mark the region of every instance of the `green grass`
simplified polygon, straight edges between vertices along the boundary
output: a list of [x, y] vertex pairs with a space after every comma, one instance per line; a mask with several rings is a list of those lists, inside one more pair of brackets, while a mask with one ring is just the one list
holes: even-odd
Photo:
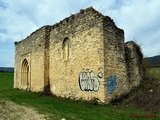
[[[16, 89], [13, 89], [13, 73], [0, 73], [0, 99], [3, 99], [10, 100], [21, 105], [30, 106], [35, 108], [40, 113], [46, 114], [50, 116], [50, 119], [55, 120], [61, 120], [62, 118], [66, 118], [66, 120], [126, 120], [133, 119], [144, 120], [144, 118], [131, 118], [131, 116], [135, 117], [136, 116], [143, 117], [143, 115], [152, 115], [151, 113], [145, 112], [144, 111], [131, 108], [126, 108], [120, 109], [111, 105], [104, 105], [106, 106], [98, 105], [92, 105], [94, 104], [84, 102], [71, 100], [67, 99], [64, 99], [52, 96], [44, 97], [39, 93], [35, 93], [33, 92]], [[160, 119], [160, 114], [156, 114], [156, 120]], [[154, 117], [153, 120], [155, 119]]]
[[149, 68], [149, 75], [158, 80], [160, 80], [160, 68]]

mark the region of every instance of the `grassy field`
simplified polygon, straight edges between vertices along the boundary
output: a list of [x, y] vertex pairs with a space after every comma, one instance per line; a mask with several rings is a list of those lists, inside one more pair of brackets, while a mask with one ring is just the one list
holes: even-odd
[[160, 68], [149, 68], [149, 76], [151, 76], [156, 79], [159, 80], [160, 80]]
[[53, 120], [62, 120], [60, 119], [64, 118], [67, 120], [126, 120], [133, 119], [144, 120], [144, 118], [151, 117], [155, 117], [153, 118], [149, 118], [149, 120], [155, 120], [155, 119], [159, 120], [160, 118], [160, 114], [158, 114], [152, 115], [151, 113], [136, 109], [130, 108], [118, 108], [112, 105], [104, 105], [106, 106], [98, 105], [92, 105], [94, 104], [79, 101], [75, 101], [67, 99], [58, 98], [53, 96], [43, 96], [39, 93], [35, 93], [27, 91], [17, 89], [13, 89], [13, 73], [0, 73], [0, 99], [10, 100], [21, 105], [28, 106], [30, 106], [34, 108], [40, 113], [49, 115], [50, 119]]

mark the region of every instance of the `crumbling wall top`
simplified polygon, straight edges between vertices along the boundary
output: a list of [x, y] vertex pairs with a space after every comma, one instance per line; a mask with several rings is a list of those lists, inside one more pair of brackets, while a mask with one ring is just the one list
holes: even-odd
[[33, 32], [26, 38], [18, 42], [15, 42], [15, 46], [16, 45], [26, 39], [33, 35], [42, 30], [42, 31], [46, 29], [48, 29], [48, 27], [53, 29], [57, 28], [61, 28], [69, 25], [73, 25], [74, 23], [78, 21], [82, 23], [86, 20], [84, 20], [85, 16], [86, 18], [91, 17], [93, 21], [94, 20], [98, 20], [98, 18], [103, 18], [103, 21], [107, 23], [107, 25], [111, 25], [116, 26], [114, 22], [109, 16], [105, 16], [100, 13], [91, 6], [92, 7], [89, 7], [85, 9], [81, 9], [79, 13], [74, 14], [64, 19], [57, 23], [56, 23], [53, 25], [52, 26], [48, 25], [42, 27]]
[[83, 17], [88, 15], [91, 14], [97, 14], [95, 15], [104, 17], [102, 14], [97, 11], [91, 6], [91, 7], [85, 9], [81, 9], [79, 13], [73, 14], [71, 16], [67, 17], [59, 22], [54, 24], [52, 27], [53, 29], [59, 27], [65, 26], [66, 25], [74, 23], [73, 22], [73, 21], [83, 18]]
[[22, 42], [23, 41], [30, 38], [31, 36], [36, 34], [37, 33], [41, 31], [45, 31], [46, 29], [50, 29], [52, 27], [50, 25], [46, 25], [41, 27], [40, 28], [33, 32], [28, 36], [26, 37], [28, 38], [22, 39], [22, 40], [17, 42], [17, 41], [14, 42], [15, 46]]
[[138, 56], [142, 62], [143, 56], [143, 55], [140, 45], [139, 46], [136, 42], [132, 41], [128, 41], [125, 43], [125, 47], [132, 49], [132, 51], [135, 51], [138, 55]]

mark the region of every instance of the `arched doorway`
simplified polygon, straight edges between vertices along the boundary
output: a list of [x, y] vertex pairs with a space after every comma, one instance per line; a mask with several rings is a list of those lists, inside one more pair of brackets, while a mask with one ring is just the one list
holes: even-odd
[[30, 78], [30, 72], [28, 71], [30, 71], [28, 62], [25, 58], [22, 63], [21, 74], [21, 82], [22, 88], [26, 89], [30, 89], [30, 80], [29, 82]]

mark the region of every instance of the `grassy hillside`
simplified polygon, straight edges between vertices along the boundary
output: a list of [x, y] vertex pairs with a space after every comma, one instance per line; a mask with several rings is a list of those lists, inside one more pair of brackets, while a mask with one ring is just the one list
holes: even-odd
[[148, 57], [144, 58], [146, 60], [147, 60], [151, 67], [159, 67], [160, 69], [160, 55], [152, 57]]
[[160, 68], [148, 68], [146, 74], [145, 78], [142, 80], [142, 84], [141, 84], [136, 88], [132, 90], [129, 94], [124, 96], [122, 100], [119, 100], [119, 103], [121, 107], [125, 105], [129, 106], [130, 107], [138, 108], [142, 109], [146, 111], [149, 111], [153, 113], [160, 113]]
[[139, 110], [132, 107], [120, 107], [113, 105], [104, 105], [106, 106], [98, 105], [92, 105], [94, 104], [79, 101], [75, 101], [67, 99], [58, 98], [54, 96], [43, 96], [43, 95], [39, 93], [35, 93], [27, 91], [17, 89], [13, 89], [13, 73], [0, 73], [0, 99], [10, 100], [21, 105], [27, 106], [31, 106], [41, 113], [49, 115], [51, 120], [62, 120], [60, 119], [64, 118], [67, 120], [121, 120], [138, 119], [138, 120], [146, 118], [146, 117], [154, 120], [156, 119], [160, 119], [160, 114], [158, 113], [154, 114], [149, 112], [144, 112], [144, 111], [139, 109]]

